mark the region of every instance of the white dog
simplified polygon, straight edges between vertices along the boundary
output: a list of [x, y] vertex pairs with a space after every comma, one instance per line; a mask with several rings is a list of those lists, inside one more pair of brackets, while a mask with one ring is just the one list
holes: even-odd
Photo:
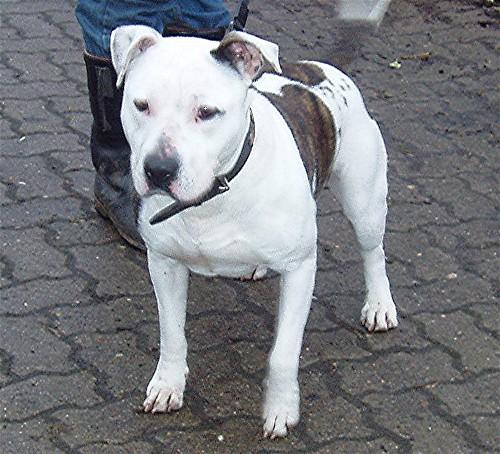
[[162, 412], [181, 409], [188, 369], [186, 360], [187, 346], [184, 330], [189, 271], [211, 276], [259, 278], [270, 268], [282, 275], [276, 336], [269, 360], [263, 409], [264, 435], [273, 438], [283, 436], [299, 421], [298, 366], [303, 334], [310, 307], [316, 272], [317, 231], [315, 195], [333, 172], [333, 189], [355, 230], [363, 260], [367, 293], [360, 321], [370, 331], [383, 331], [397, 326], [397, 316], [386, 274], [383, 244], [387, 206], [386, 151], [377, 123], [369, 117], [358, 89], [348, 77], [329, 65], [311, 62], [284, 65], [281, 70], [276, 45], [243, 32], [229, 32], [220, 43], [197, 38], [179, 37], [162, 38], [156, 31], [144, 26], [126, 26], [115, 29], [111, 37], [112, 60], [118, 76], [117, 86], [125, 84], [121, 118], [132, 151], [131, 164], [134, 186], [142, 198], [139, 226], [148, 250], [148, 264], [158, 303], [162, 347], [157, 367], [147, 389], [144, 411]]

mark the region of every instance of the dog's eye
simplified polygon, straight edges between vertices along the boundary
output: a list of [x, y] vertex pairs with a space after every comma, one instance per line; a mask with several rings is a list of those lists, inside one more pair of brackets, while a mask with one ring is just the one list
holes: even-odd
[[133, 101], [137, 110], [141, 112], [148, 112], [149, 110], [149, 105], [147, 101], [146, 100], [142, 100], [136, 99]]
[[209, 120], [222, 113], [221, 112], [218, 108], [213, 108], [205, 105], [200, 107], [199, 106], [197, 113], [196, 118], [197, 116], [197, 120], [203, 120], [201, 121]]

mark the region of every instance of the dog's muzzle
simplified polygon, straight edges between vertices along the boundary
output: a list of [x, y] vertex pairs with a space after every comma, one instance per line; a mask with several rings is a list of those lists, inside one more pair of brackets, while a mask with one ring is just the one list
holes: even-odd
[[144, 163], [144, 169], [148, 185], [152, 189], [157, 189], [169, 192], [169, 187], [171, 183], [177, 176], [179, 168], [179, 164], [178, 160], [172, 157], [165, 157], [157, 155], [152, 155], [147, 157]]

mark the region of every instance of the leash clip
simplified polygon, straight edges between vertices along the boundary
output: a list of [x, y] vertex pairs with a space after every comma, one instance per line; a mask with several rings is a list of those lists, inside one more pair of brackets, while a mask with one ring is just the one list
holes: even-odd
[[239, 31], [244, 31], [244, 30], [249, 12], [248, 6], [249, 0], [241, 0], [237, 8], [234, 16], [226, 30], [225, 34], [226, 34], [234, 30]]

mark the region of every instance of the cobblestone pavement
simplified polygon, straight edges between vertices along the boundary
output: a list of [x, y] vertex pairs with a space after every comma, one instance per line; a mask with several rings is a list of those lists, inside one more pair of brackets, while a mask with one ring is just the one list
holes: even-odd
[[[388, 334], [367, 334], [358, 323], [363, 294], [361, 267], [351, 231], [328, 190], [320, 199], [320, 254], [314, 302], [307, 327], [301, 362], [302, 420], [286, 441], [261, 440], [260, 406], [266, 355], [272, 341], [274, 307], [278, 289], [276, 278], [250, 284], [221, 279], [192, 278], [187, 321], [190, 373], [184, 408], [178, 414], [153, 416], [136, 413], [159, 353], [156, 307], [143, 256], [125, 245], [107, 223], [94, 213], [92, 198], [93, 173], [87, 149], [90, 119], [79, 29], [73, 17], [73, 2], [63, 0], [1, 1], [1, 131], [0, 200], [1, 207], [0, 400], [0, 449], [1, 453], [320, 452], [351, 453], [378, 452], [465, 453], [490, 452], [498, 448], [498, 343], [499, 316], [495, 297], [498, 281], [498, 144], [498, 7], [483, 7], [481, 1], [394, 0], [378, 34], [365, 43], [361, 56], [347, 67], [364, 92], [370, 110], [382, 126], [389, 149], [390, 210], [386, 240], [388, 270], [400, 316], [400, 329]], [[332, 42], [339, 39], [326, 0], [277, 2], [256, 2], [247, 29], [280, 43], [284, 57], [337, 60]], [[388, 65], [397, 59], [402, 64], [398, 70]]]

